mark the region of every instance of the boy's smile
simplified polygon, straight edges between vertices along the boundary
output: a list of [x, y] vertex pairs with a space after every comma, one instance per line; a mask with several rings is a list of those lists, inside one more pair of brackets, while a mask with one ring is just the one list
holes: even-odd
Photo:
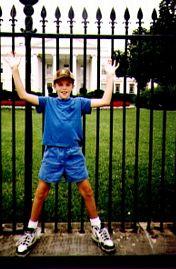
[[64, 78], [57, 80], [54, 86], [56, 91], [59, 98], [64, 99], [68, 99], [70, 97], [72, 90], [74, 86], [72, 80], [67, 78]]

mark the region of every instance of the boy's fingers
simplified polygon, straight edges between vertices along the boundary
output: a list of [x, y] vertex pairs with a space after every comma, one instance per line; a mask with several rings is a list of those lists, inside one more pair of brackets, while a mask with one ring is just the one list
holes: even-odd
[[116, 66], [115, 67], [115, 71], [119, 66], [120, 64], [118, 62]]
[[114, 60], [113, 65], [114, 68], [116, 65], [116, 60]]
[[15, 52], [10, 52], [6, 54], [4, 58], [4, 60], [8, 63], [10, 67], [12, 67], [16, 65], [19, 66], [19, 65], [21, 61], [21, 56], [19, 56], [15, 55]]

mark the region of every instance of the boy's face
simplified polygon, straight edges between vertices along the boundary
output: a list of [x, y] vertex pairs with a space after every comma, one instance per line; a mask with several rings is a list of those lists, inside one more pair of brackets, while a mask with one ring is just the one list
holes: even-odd
[[61, 78], [63, 79], [59, 79], [54, 85], [54, 87], [56, 91], [59, 98], [64, 99], [68, 99], [70, 97], [72, 90], [74, 86], [72, 80], [67, 78]]

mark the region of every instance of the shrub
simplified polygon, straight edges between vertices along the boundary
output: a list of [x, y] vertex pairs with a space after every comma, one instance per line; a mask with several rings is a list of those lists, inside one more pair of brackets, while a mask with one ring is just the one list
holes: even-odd
[[137, 102], [136, 100], [136, 105], [141, 107], [148, 108], [152, 107], [156, 109], [164, 109], [175, 110], [176, 108], [176, 85], [174, 86], [159, 86], [155, 88], [153, 94], [151, 93], [151, 89], [146, 88], [144, 92], [143, 90], [138, 100]]

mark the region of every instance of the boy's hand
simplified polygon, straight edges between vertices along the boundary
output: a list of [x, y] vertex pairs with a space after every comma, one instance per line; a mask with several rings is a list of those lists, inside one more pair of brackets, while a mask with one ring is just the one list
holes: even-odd
[[115, 60], [113, 66], [112, 64], [112, 60], [108, 60], [108, 62], [106, 66], [105, 65], [105, 70], [107, 75], [114, 75], [115, 73], [115, 72], [119, 66], [119, 63], [117, 63], [117, 65]]
[[15, 55], [15, 53], [9, 53], [11, 54], [7, 54], [6, 58], [5, 56], [5, 61], [8, 63], [12, 70], [15, 66], [16, 67], [18, 68], [19, 65], [21, 60], [21, 57]]

